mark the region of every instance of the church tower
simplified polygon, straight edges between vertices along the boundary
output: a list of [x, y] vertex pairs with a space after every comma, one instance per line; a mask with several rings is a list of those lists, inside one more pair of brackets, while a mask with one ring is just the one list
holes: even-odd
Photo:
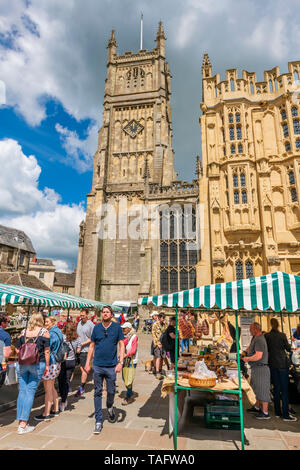
[[[118, 54], [114, 29], [107, 45], [107, 77], [105, 83], [103, 123], [99, 133], [97, 150], [94, 156], [93, 179], [91, 192], [87, 196], [86, 220], [80, 225], [79, 249], [75, 292], [80, 296], [104, 300], [108, 302], [118, 299], [136, 299], [141, 292], [145, 293], [150, 289], [151, 277], [151, 268], [147, 259], [147, 252], [141, 240], [134, 240], [117, 235], [116, 239], [100, 239], [98, 231], [101, 209], [105, 204], [110, 204], [114, 207], [117, 221], [117, 230], [124, 204], [131, 205], [146, 202], [149, 186], [168, 187], [177, 179], [174, 170], [174, 153], [172, 147], [172, 127], [170, 102], [171, 88], [171, 73], [165, 57], [165, 36], [162, 23], [160, 21], [155, 41], [157, 45], [152, 51], [126, 52], [122, 55]], [[145, 261], [150, 273], [146, 276], [142, 261]], [[142, 278], [144, 287], [141, 286]]]

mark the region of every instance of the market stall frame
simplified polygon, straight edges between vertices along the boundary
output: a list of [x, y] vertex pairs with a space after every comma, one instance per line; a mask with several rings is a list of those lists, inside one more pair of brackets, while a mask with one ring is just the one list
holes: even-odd
[[[190, 290], [150, 297], [144, 297], [138, 300], [139, 305], [145, 305], [152, 303], [157, 306], [163, 305], [176, 308], [175, 354], [175, 377], [174, 392], [175, 396], [174, 411], [175, 417], [173, 434], [174, 450], [177, 450], [177, 391], [182, 389], [185, 390], [194, 390], [207, 391], [215, 393], [215, 390], [193, 387], [185, 387], [178, 385], [178, 370], [177, 366], [178, 358], [178, 306], [182, 309], [190, 307], [195, 308], [203, 306], [208, 310], [214, 310], [219, 309], [223, 311], [229, 309], [235, 312], [238, 373], [239, 388], [235, 391], [222, 390], [222, 393], [234, 393], [238, 395], [240, 412], [241, 444], [242, 451], [245, 445], [244, 432], [244, 420], [242, 398], [240, 357], [239, 347], [238, 312], [242, 310], [244, 314], [255, 309], [262, 313], [268, 314], [269, 313], [295, 312], [300, 309], [300, 277], [281, 272], [280, 271], [258, 277], [246, 279], [230, 282], [198, 287]], [[211, 291], [213, 294], [214, 303], [211, 305]], [[222, 285], [225, 295], [222, 299]], [[195, 294], [197, 290], [197, 300], [195, 303]], [[179, 306], [179, 297], [181, 305]]]

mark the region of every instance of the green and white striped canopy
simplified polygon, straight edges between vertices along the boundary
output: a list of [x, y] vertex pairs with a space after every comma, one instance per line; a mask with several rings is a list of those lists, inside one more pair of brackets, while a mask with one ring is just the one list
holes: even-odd
[[143, 305], [154, 304], [155, 306], [182, 307], [204, 307], [210, 309], [216, 307], [223, 309], [230, 308], [236, 310], [242, 309], [251, 310], [255, 309], [264, 310], [271, 309], [276, 312], [285, 311], [293, 312], [300, 309], [300, 277], [281, 272], [275, 272], [260, 277], [245, 279], [237, 281], [203, 286], [192, 289], [170, 294], [149, 297], [145, 297], [138, 299], [138, 304]]
[[[50, 307], [59, 306], [65, 308], [72, 308], [76, 309], [85, 308], [90, 308], [101, 309], [103, 306], [108, 304], [102, 302], [66, 294], [43, 290], [11, 285], [3, 284], [0, 283], [0, 304], [3, 306], [9, 303], [12, 304], [18, 304], [38, 306], [45, 306]], [[114, 310], [120, 310], [122, 309], [114, 306]]]

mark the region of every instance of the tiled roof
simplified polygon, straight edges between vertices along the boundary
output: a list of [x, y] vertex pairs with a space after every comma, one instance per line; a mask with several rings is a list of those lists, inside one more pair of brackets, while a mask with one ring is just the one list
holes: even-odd
[[24, 274], [26, 273], [14, 272], [0, 272], [0, 283], [12, 285], [22, 286], [37, 289], [39, 289], [51, 291], [52, 290], [36, 277], [32, 275]]
[[76, 275], [75, 273], [67, 273], [55, 272], [54, 281], [54, 285], [56, 286], [75, 287], [75, 283]]
[[34, 254], [35, 252], [34, 248], [30, 239], [23, 231], [16, 229], [0, 225], [0, 244], [12, 247], [29, 252]]
[[[47, 259], [37, 258], [35, 262], [40, 265], [54, 266], [53, 263], [54, 262], [50, 259]], [[33, 262], [31, 259], [31, 263]]]

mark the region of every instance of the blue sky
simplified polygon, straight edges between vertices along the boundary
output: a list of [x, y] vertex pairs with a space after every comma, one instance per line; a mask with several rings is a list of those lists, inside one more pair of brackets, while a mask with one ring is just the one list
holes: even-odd
[[293, 0], [284, 3], [280, 0], [159, 0], [84, 0], [1, 0], [0, 6], [0, 87], [5, 83], [6, 101], [0, 108], [0, 223], [23, 229], [31, 238], [39, 257], [53, 258], [59, 270], [71, 271], [76, 264], [79, 222], [84, 218], [86, 195], [91, 189], [93, 155], [97, 147], [97, 131], [101, 125], [107, 50], [106, 46], [111, 30], [115, 28], [119, 54], [129, 50], [137, 51], [139, 47], [139, 13], [144, 12], [144, 48], [153, 49], [158, 22], [162, 19], [167, 38], [166, 53], [173, 77], [171, 103], [172, 107], [175, 159], [175, 167], [179, 174], [179, 179], [192, 180], [195, 176], [195, 158], [201, 151], [199, 122], [201, 95], [201, 65], [204, 52], [208, 51], [214, 72], [224, 77], [226, 69], [237, 67], [241, 76], [241, 70], [256, 71], [259, 80], [263, 80], [263, 71], [278, 65], [282, 73], [287, 72], [287, 61], [299, 60], [300, 26], [299, 1]]

